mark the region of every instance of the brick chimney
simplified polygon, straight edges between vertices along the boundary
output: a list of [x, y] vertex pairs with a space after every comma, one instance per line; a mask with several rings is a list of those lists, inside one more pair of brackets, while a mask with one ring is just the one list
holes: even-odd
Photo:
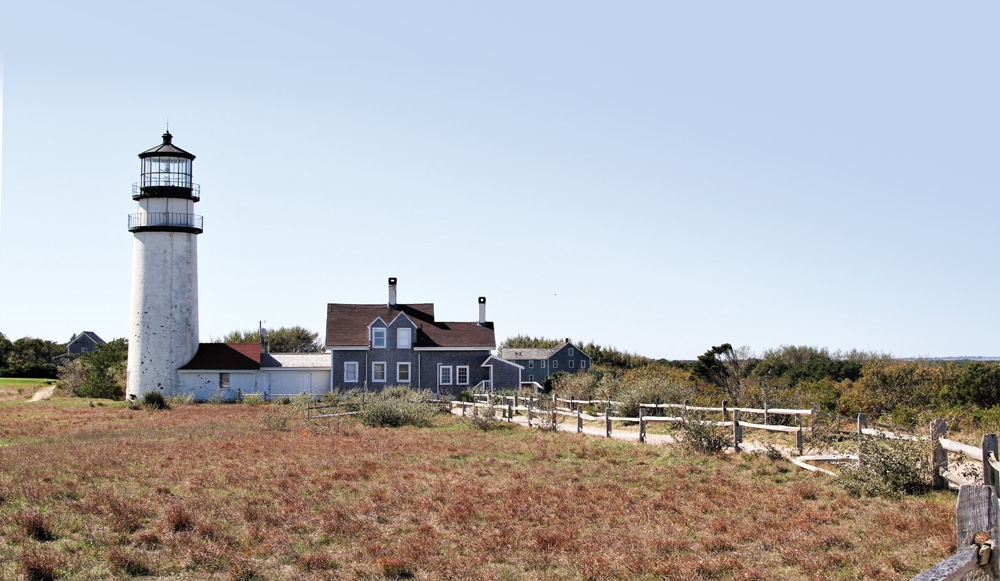
[[390, 277], [388, 280], [388, 307], [395, 307], [397, 304], [397, 293], [396, 289], [397, 283], [397, 277]]
[[478, 301], [479, 307], [479, 325], [482, 326], [486, 324], [486, 297], [479, 297]]

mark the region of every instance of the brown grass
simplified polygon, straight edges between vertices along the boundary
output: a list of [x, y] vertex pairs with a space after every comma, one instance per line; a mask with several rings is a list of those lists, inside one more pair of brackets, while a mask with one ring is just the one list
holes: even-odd
[[[749, 456], [690, 456], [680, 449], [521, 429], [484, 432], [442, 416], [432, 428], [375, 429], [347, 421], [308, 425], [295, 415], [284, 432], [265, 429], [263, 416], [288, 409], [275, 406], [193, 405], [153, 413], [113, 407], [74, 407], [53, 403], [4, 406], [0, 435], [0, 483], [0, 579], [17, 578], [104, 579], [122, 575], [230, 579], [855, 579], [907, 579], [954, 552], [954, 495], [945, 492], [896, 501], [852, 498], [830, 480], [766, 458]], [[38, 541], [23, 523], [37, 514], [53, 538]]]

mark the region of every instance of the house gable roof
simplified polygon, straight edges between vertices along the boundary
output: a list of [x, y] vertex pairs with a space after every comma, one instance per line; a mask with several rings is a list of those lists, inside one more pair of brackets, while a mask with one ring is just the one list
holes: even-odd
[[265, 353], [260, 356], [261, 361], [260, 365], [261, 369], [278, 368], [314, 368], [329, 369], [331, 362], [329, 353], [322, 352], [320, 353]]
[[[575, 347], [571, 342], [561, 341], [554, 347], [546, 349], [538, 348], [510, 348], [502, 350], [499, 357], [512, 360], [541, 360], [551, 358], [566, 347]], [[577, 352], [589, 358], [587, 354], [578, 348], [575, 348]]]
[[102, 339], [95, 333], [90, 331], [84, 331], [77, 335], [67, 344], [67, 348], [72, 345], [80, 341], [85, 338], [89, 339], [90, 343], [97, 345], [105, 344], [106, 342]]
[[495, 349], [495, 334], [492, 321], [481, 325], [475, 322], [437, 322], [434, 318], [434, 305], [430, 303], [395, 305], [395, 306], [363, 304], [328, 304], [326, 342], [326, 347], [367, 347], [369, 343], [369, 326], [377, 319], [394, 322], [397, 317], [404, 315], [416, 326], [417, 332], [413, 347], [417, 349], [424, 348], [476, 348]]
[[182, 370], [259, 370], [261, 360], [260, 345], [256, 343], [200, 343], [195, 356], [186, 364], [178, 369]]

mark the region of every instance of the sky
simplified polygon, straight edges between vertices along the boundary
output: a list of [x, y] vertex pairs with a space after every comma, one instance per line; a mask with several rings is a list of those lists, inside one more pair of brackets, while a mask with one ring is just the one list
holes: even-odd
[[205, 231], [199, 236], [200, 334], [204, 342], [238, 329], [300, 325], [323, 334], [327, 303], [384, 303], [388, 276], [399, 278], [399, 302], [434, 302], [438, 320], [474, 321], [483, 295], [499, 341], [514, 334], [590, 341], [655, 358], [690, 359], [723, 342], [762, 352], [788, 344], [874, 351], [900, 356], [1000, 356], [998, 201], [1000, 5], [993, 1], [777, 2], [572, 1], [192, 2], [49, 1], [5, 4], [0, 25], [0, 331], [12, 340], [28, 335], [62, 342], [87, 329], [108, 340], [127, 336], [132, 243], [126, 216], [137, 211], [130, 186], [140, 178], [137, 154], [158, 144], [168, 124], [176, 145], [192, 153]]

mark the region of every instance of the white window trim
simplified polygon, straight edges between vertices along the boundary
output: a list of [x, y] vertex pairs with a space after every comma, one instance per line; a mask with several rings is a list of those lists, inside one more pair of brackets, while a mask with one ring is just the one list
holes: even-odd
[[557, 369], [558, 367], [558, 360], [553, 360], [552, 363], [551, 368], [553, 369]]
[[[412, 349], [412, 339], [413, 335], [411, 327], [398, 327], [397, 330], [397, 349]], [[407, 341], [405, 346], [401, 344], [401, 335], [405, 331], [407, 335]]]
[[541, 360], [540, 363], [540, 368], [546, 368], [546, 362], [545, 360]]
[[[470, 378], [469, 373], [469, 366], [456, 366], [455, 371], [455, 379], [456, 385], [469, 385]], [[465, 380], [464, 383], [461, 379], [461, 370], [465, 370]]]
[[[372, 362], [372, 382], [383, 383], [387, 382], [387, 369], [386, 362], [382, 361], [378, 361], [376, 362]], [[382, 379], [378, 379], [375, 370], [380, 364], [382, 368]]]
[[[386, 348], [387, 336], [387, 329], [384, 327], [372, 327], [371, 336], [372, 348]], [[381, 345], [379, 345], [376, 339], [376, 332], [381, 330]]]
[[575, 365], [575, 361], [571, 359], [568, 362], [568, 367], [571, 369], [573, 369]]
[[[356, 361], [349, 361], [344, 363], [344, 383], [357, 383], [359, 380], [359, 363]], [[349, 375], [347, 370], [353, 366], [353, 371], [354, 379], [348, 379]]]
[[[397, 370], [396, 377], [398, 383], [411, 383], [412, 368], [411, 364], [408, 362], [397, 362]], [[407, 377], [405, 380], [401, 378], [400, 371], [404, 366], [407, 370]]]
[[582, 359], [581, 358], [579, 367], [582, 369], [583, 369], [587, 368], [587, 364], [585, 359]]
[[534, 360], [529, 360], [528, 363], [528, 368], [534, 368]]
[[[453, 370], [451, 366], [447, 366], [441, 365], [439, 368], [439, 385], [452, 385], [454, 377], [453, 374]], [[447, 368], [448, 372], [448, 379], [446, 382], [444, 376], [444, 372]]]
[[569, 348], [568, 353], [569, 357], [573, 357], [575, 354], [574, 350], [573, 348]]

